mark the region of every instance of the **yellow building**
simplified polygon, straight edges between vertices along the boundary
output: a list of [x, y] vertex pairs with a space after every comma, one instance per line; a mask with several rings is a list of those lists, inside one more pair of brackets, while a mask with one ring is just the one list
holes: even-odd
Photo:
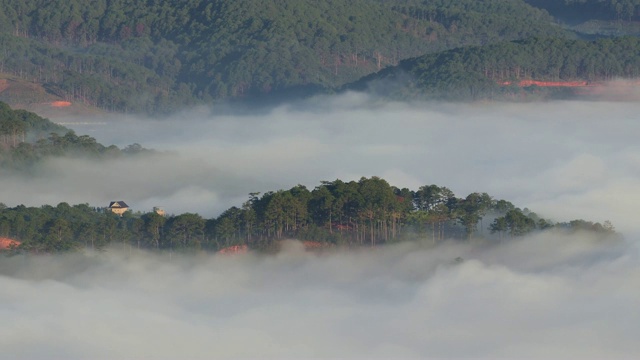
[[163, 208], [159, 207], [154, 207], [153, 210], [155, 213], [159, 215], [164, 217], [166, 214], [165, 210]]
[[109, 204], [107, 210], [112, 212], [121, 216], [129, 209], [129, 206], [123, 201], [114, 201]]

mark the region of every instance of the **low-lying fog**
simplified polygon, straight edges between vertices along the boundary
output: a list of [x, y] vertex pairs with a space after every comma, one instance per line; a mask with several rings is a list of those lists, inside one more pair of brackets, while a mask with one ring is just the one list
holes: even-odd
[[173, 154], [167, 156], [100, 162], [58, 159], [50, 161], [41, 170], [39, 177], [26, 179], [1, 177], [0, 200], [10, 206], [67, 203], [88, 203], [95, 206], [106, 206], [111, 200], [124, 200], [135, 210], [150, 211], [153, 206], [163, 206], [169, 213], [198, 212], [207, 217], [216, 216], [231, 206], [238, 206], [248, 198], [248, 193], [283, 189], [302, 184], [312, 189], [323, 180], [357, 180], [361, 177], [380, 176], [396, 186], [417, 190], [420, 185], [435, 184], [449, 187], [460, 197], [476, 191], [505, 199], [558, 221], [579, 218], [595, 221], [611, 220], [618, 230], [640, 233], [640, 223], [634, 219], [640, 208], [640, 120], [640, 103], [620, 102], [580, 102], [447, 104], [423, 103], [418, 104], [382, 103], [360, 94], [350, 94], [345, 96], [320, 98], [300, 104], [281, 107], [264, 114], [242, 115], [219, 114], [216, 109], [187, 112], [166, 120], [114, 117], [106, 119], [52, 119], [64, 123], [79, 134], [89, 134], [102, 143], [123, 146], [134, 143]]
[[88, 254], [63, 257], [7, 258], [0, 260], [0, 350], [12, 358], [267, 358], [334, 357], [633, 358], [640, 354], [640, 311], [640, 269], [636, 247], [640, 236], [640, 142], [640, 103], [609, 102], [487, 103], [462, 105], [429, 103], [409, 104], [380, 102], [357, 93], [281, 107], [263, 114], [232, 114], [198, 109], [163, 121], [125, 117], [101, 119], [54, 119], [105, 144], [127, 145], [135, 142], [167, 154], [99, 162], [65, 159], [48, 160], [30, 179], [0, 173], [0, 201], [10, 206], [53, 204], [64, 201], [105, 207], [111, 200], [124, 200], [135, 210], [150, 211], [153, 206], [163, 206], [169, 213], [198, 212], [208, 218], [246, 200], [248, 193], [287, 189], [299, 183], [312, 189], [323, 180], [351, 180], [377, 175], [397, 186], [417, 190], [420, 185], [436, 184], [448, 187], [461, 197], [478, 190], [560, 222], [577, 218], [593, 221], [610, 220], [625, 236], [627, 244], [602, 244], [581, 233], [575, 236], [539, 235], [489, 250], [447, 243], [434, 250], [414, 243], [367, 251], [318, 255], [302, 253], [294, 244], [278, 256], [259, 258], [253, 256], [172, 258], [146, 254]]
[[115, 250], [100, 254], [1, 259], [0, 264], [0, 347], [7, 358], [99, 359], [336, 358], [473, 358], [634, 359], [640, 352], [637, 336], [640, 326], [640, 268], [637, 256], [624, 245], [605, 244], [582, 234], [572, 236], [538, 235], [492, 249], [481, 249], [459, 244], [446, 244], [434, 249], [411, 242], [379, 249], [316, 255], [304, 252], [292, 242], [278, 255], [259, 257], [253, 255], [176, 257], [145, 254], [121, 255]]

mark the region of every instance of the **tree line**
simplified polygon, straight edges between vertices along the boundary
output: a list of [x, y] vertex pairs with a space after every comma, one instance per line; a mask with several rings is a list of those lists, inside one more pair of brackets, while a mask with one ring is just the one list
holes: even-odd
[[[495, 199], [485, 193], [473, 193], [459, 199], [449, 188], [434, 185], [425, 185], [414, 191], [395, 187], [379, 177], [362, 178], [358, 181], [324, 181], [311, 191], [301, 184], [290, 189], [249, 194], [249, 199], [239, 207], [231, 207], [216, 218], [206, 219], [197, 214], [189, 213], [165, 217], [155, 212], [127, 212], [120, 217], [104, 209], [83, 204], [71, 206], [65, 202], [55, 206], [27, 207], [22, 205], [10, 208], [0, 203], [0, 237], [13, 238], [22, 242], [20, 250], [36, 252], [52, 252], [86, 248], [98, 249], [117, 244], [150, 249], [203, 249], [215, 251], [229, 246], [242, 245], [256, 249], [269, 249], [279, 240], [291, 237], [347, 246], [372, 246], [413, 239], [429, 239], [434, 243], [448, 239], [494, 238], [503, 239], [550, 228], [573, 229], [586, 229], [607, 235], [614, 234], [613, 227], [608, 221], [602, 224], [579, 220], [566, 224], [553, 223], [526, 209], [519, 209], [508, 201]], [[0, 138], [3, 142], [0, 148], [0, 169], [24, 171], [49, 156], [77, 156], [103, 159], [152, 152], [136, 143], [121, 149], [113, 145], [104, 146], [88, 135], [80, 135], [27, 111], [14, 110], [0, 101]]]
[[403, 0], [334, 0], [330, 1], [226, 0], [166, 0], [150, 1], [112, 0], [80, 1], [0, 0], [0, 72], [46, 85], [47, 89], [69, 100], [85, 103], [111, 111], [140, 112], [163, 112], [180, 106], [226, 98], [241, 98], [271, 94], [294, 88], [297, 92], [340, 86], [406, 58], [466, 45], [477, 45], [536, 36], [566, 36], [567, 32], [553, 25], [551, 16], [524, 3], [504, 0], [476, 1], [441, 0], [428, 2]]
[[601, 38], [593, 41], [552, 38], [534, 38], [477, 47], [465, 47], [405, 60], [396, 67], [390, 67], [376, 74], [366, 77], [346, 88], [353, 89], [374, 89], [397, 97], [425, 96], [431, 98], [456, 99], [474, 99], [506, 97], [528, 91], [539, 91], [535, 88], [522, 90], [516, 86], [503, 86], [507, 82], [517, 83], [520, 79], [532, 79], [546, 81], [569, 81], [582, 80], [590, 82], [599, 82], [619, 78], [636, 79], [640, 77], [640, 39], [636, 37]]
[[239, 207], [231, 207], [216, 218], [207, 219], [195, 213], [164, 216], [152, 211], [147, 213], [127, 211], [120, 217], [107, 209], [92, 207], [87, 204], [72, 205], [61, 203], [56, 206], [27, 207], [23, 205], [12, 207], [0, 204], [0, 236], [18, 240], [22, 244], [15, 250], [33, 253], [50, 253], [88, 248], [101, 249], [111, 246], [156, 250], [183, 251], [205, 250], [216, 251], [232, 246], [246, 246], [251, 249], [269, 251], [282, 239], [292, 238], [348, 247], [377, 246], [402, 241], [424, 240], [436, 243], [449, 239], [467, 240], [503, 241], [537, 231], [552, 229], [567, 231], [585, 230], [599, 234], [604, 238], [615, 237], [616, 233], [610, 222], [596, 223], [579, 219], [568, 223], [554, 223], [526, 209], [519, 209], [506, 200], [497, 200], [485, 193], [472, 193], [464, 197], [458, 197], [445, 186], [425, 185], [414, 191], [395, 187], [379, 177], [363, 178], [358, 181], [324, 181], [311, 191], [300, 184], [288, 190], [271, 191], [264, 194], [251, 193], [248, 200]]
[[53, 156], [67, 156], [90, 157], [94, 159], [103, 159], [154, 152], [153, 150], [147, 149], [136, 143], [127, 146], [121, 149], [114, 145], [106, 146], [100, 143], [94, 138], [88, 135], [78, 135], [72, 130], [54, 123], [31, 112], [23, 110], [13, 110], [6, 103], [0, 102], [0, 170], [6, 170], [28, 171], [32, 166], [37, 164], [45, 158]]

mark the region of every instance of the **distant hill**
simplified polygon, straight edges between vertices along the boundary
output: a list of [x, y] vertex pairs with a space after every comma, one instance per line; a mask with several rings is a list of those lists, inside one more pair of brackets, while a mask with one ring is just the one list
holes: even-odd
[[573, 23], [591, 20], [613, 20], [640, 21], [640, 0], [524, 0], [530, 5], [547, 10], [551, 14], [561, 20]]
[[271, 0], [160, 0], [153, 1], [111, 0], [82, 1], [78, 0], [0, 0], [0, 72], [43, 85], [50, 95], [112, 111], [141, 112], [161, 112], [193, 104], [228, 98], [244, 98], [282, 92], [298, 95], [324, 88], [336, 87], [411, 57], [466, 45], [481, 45], [536, 36], [572, 36], [554, 23], [554, 19], [545, 11], [534, 8], [522, 0], [444, 0], [430, 1], [404, 0], [307, 0], [293, 1]]
[[554, 0], [525, 0], [528, 4], [545, 10], [555, 17], [562, 26], [583, 36], [592, 38], [629, 35], [640, 36], [640, 0], [566, 0], [562, 1]]
[[23, 172], [28, 171], [42, 160], [49, 157], [65, 156], [88, 157], [96, 160], [153, 152], [153, 150], [146, 149], [138, 144], [131, 144], [122, 149], [114, 145], [106, 146], [99, 143], [93, 137], [86, 135], [76, 135], [74, 131], [43, 118], [32, 112], [20, 109], [15, 110], [5, 103], [0, 102], [0, 174], [7, 174], [14, 171]]
[[[476, 47], [460, 48], [401, 61], [399, 65], [382, 70], [345, 87], [352, 90], [370, 90], [382, 95], [400, 98], [417, 98], [468, 100], [494, 98], [506, 98], [523, 92], [522, 86], [535, 91], [535, 96], [571, 94], [566, 89], [578, 85], [590, 85], [620, 78], [635, 79], [640, 78], [640, 39], [636, 37], [622, 37], [611, 39], [601, 39], [592, 41], [551, 38], [535, 38]], [[542, 93], [538, 91], [545, 82], [552, 82], [551, 90]]]

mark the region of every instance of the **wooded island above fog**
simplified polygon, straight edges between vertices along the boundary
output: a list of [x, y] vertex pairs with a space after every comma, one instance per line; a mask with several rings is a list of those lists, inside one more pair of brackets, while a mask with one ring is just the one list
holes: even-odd
[[[206, 219], [195, 213], [172, 215], [170, 204], [162, 212], [138, 208], [127, 199], [112, 199], [114, 203], [133, 207], [127, 211], [114, 211], [105, 204], [81, 204], [72, 206], [64, 202], [54, 206], [29, 207], [23, 206], [8, 207], [0, 202], [0, 236], [20, 242], [19, 251], [50, 252], [105, 247], [116, 244], [152, 249], [201, 249], [213, 251], [236, 245], [265, 250], [271, 248], [276, 241], [287, 238], [317, 241], [326, 244], [353, 246], [372, 246], [407, 240], [427, 240], [434, 243], [449, 239], [499, 241], [533, 232], [551, 229], [567, 231], [586, 230], [600, 234], [604, 237], [617, 236], [610, 222], [598, 223], [582, 220], [560, 223], [546, 219], [527, 209], [519, 209], [508, 201], [495, 199], [486, 193], [475, 192], [459, 198], [447, 186], [425, 185], [416, 190], [394, 187], [385, 180], [376, 176], [355, 181], [323, 181], [311, 191], [301, 184], [290, 189], [250, 194], [246, 202], [228, 209], [216, 218]], [[88, 135], [80, 135], [29, 112], [11, 109], [0, 102], [0, 167], [4, 175], [36, 173], [44, 160], [62, 157], [88, 158], [94, 161], [108, 161], [121, 157], [151, 156], [156, 161], [162, 161], [163, 153], [145, 149], [137, 143], [121, 149], [113, 145], [104, 146]]]
[[358, 181], [336, 181], [324, 182], [311, 191], [300, 184], [290, 189], [270, 192], [264, 194], [252, 193], [247, 201], [239, 207], [232, 207], [216, 218], [206, 219], [195, 213], [168, 215], [154, 211], [128, 211], [117, 213], [107, 208], [61, 203], [56, 206], [27, 207], [23, 206], [10, 207], [0, 204], [0, 236], [19, 241], [21, 245], [15, 250], [39, 253], [78, 250], [84, 248], [99, 249], [118, 244], [124, 246], [160, 250], [201, 250], [216, 251], [233, 246], [242, 246], [251, 249], [269, 250], [280, 240], [290, 238], [315, 241], [321, 245], [373, 246], [402, 241], [422, 240], [436, 243], [449, 239], [500, 242], [536, 231], [591, 231], [606, 239], [619, 239], [610, 222], [597, 223], [578, 219], [567, 223], [554, 223], [526, 209], [519, 209], [506, 200], [496, 200], [486, 193], [473, 193], [461, 198], [457, 197], [448, 188], [434, 185], [421, 186], [418, 190], [398, 189], [379, 177], [363, 178]]

